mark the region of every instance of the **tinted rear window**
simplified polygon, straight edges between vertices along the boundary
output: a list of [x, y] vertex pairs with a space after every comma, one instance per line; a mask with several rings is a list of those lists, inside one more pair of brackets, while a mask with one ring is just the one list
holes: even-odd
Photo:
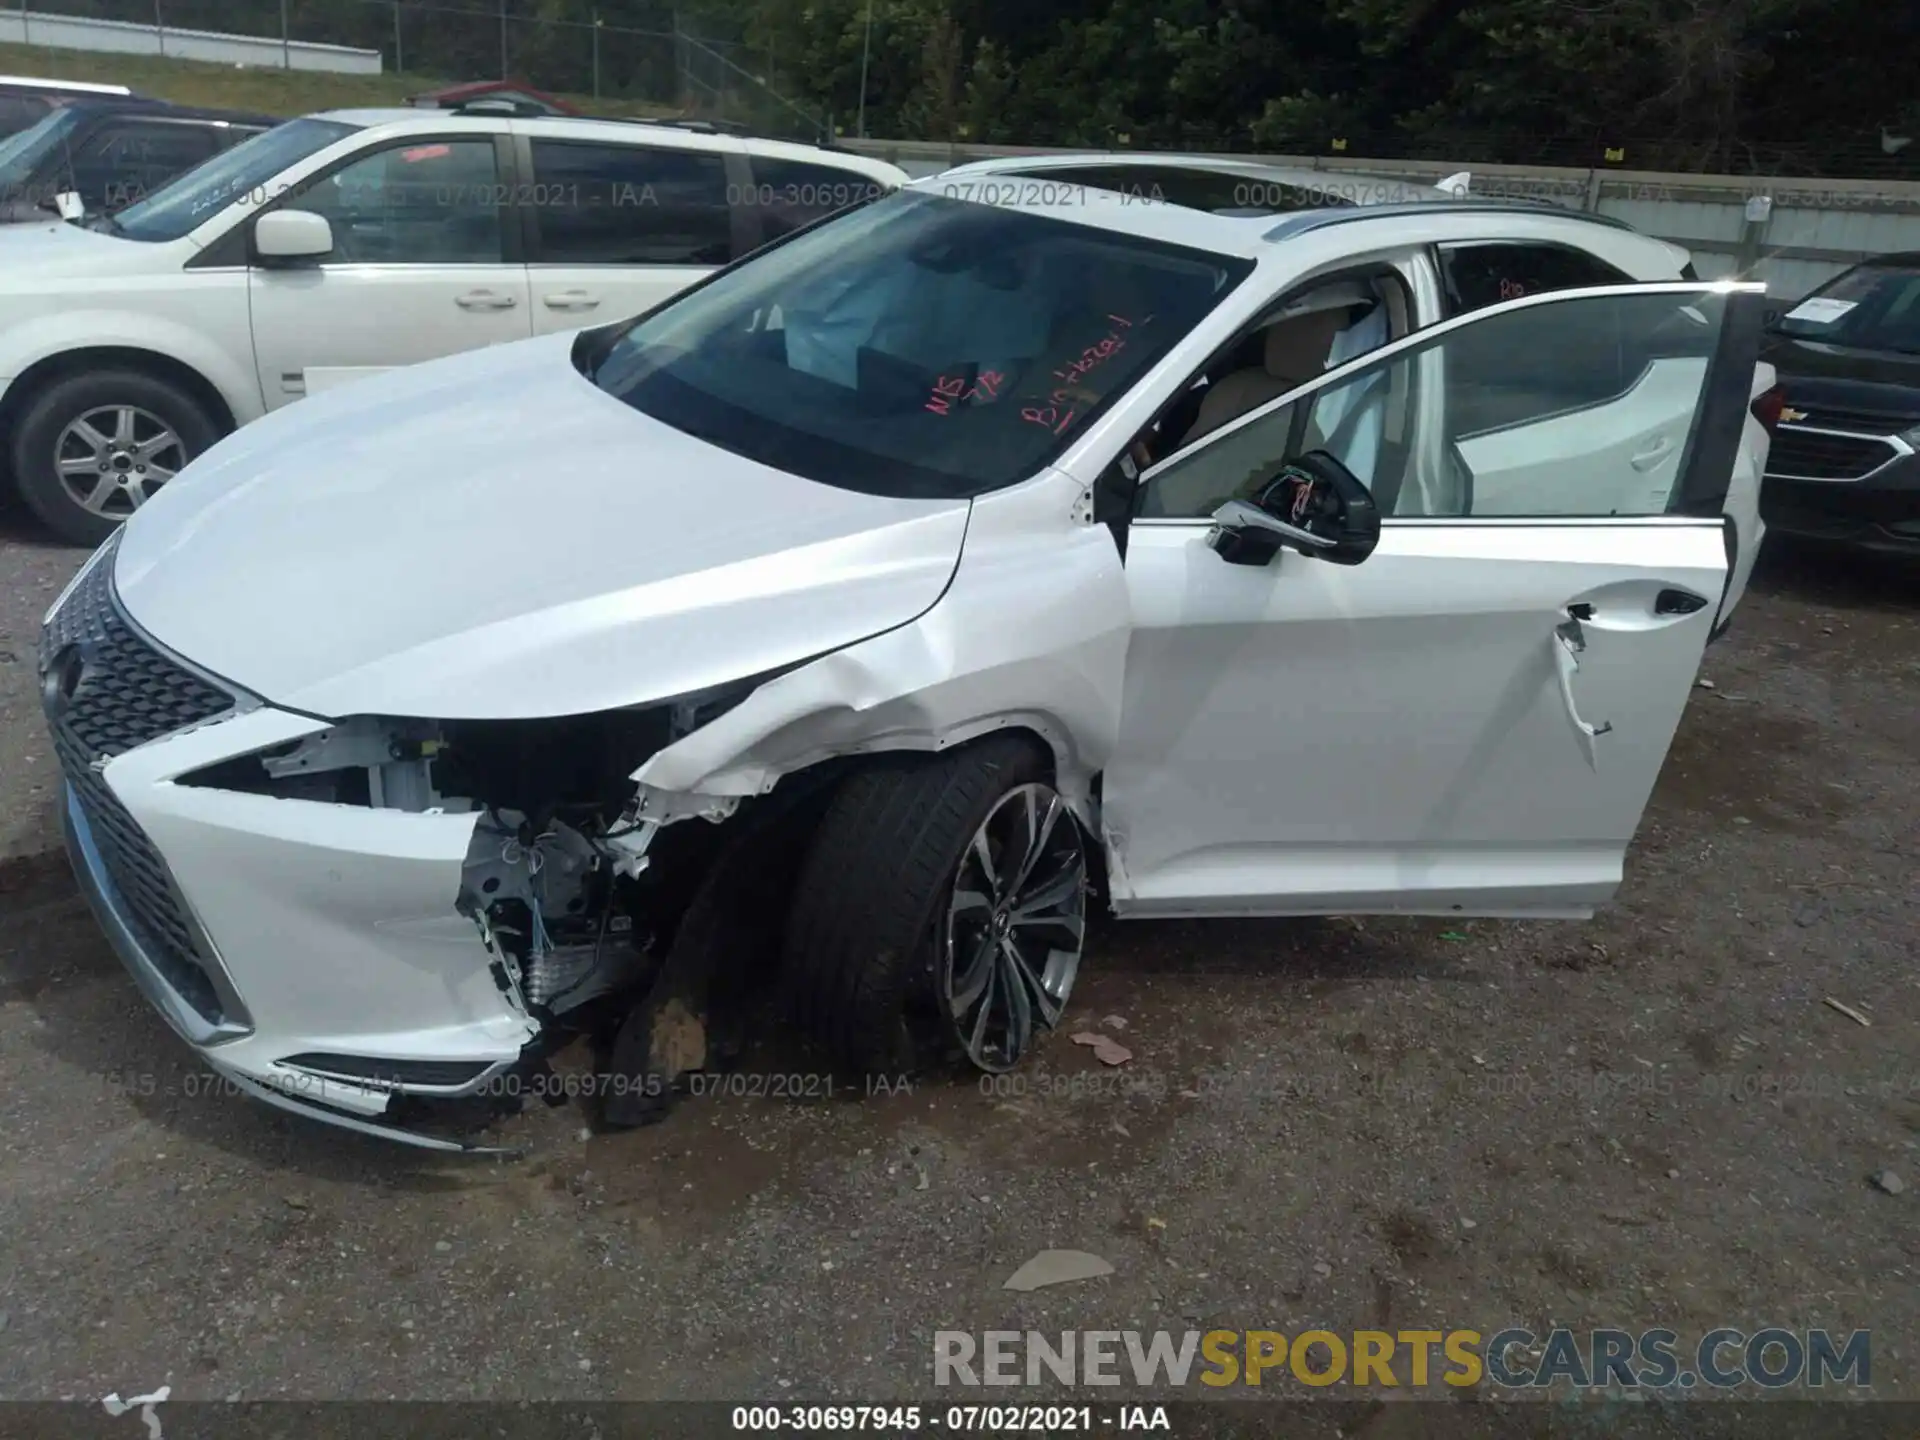
[[760, 215], [763, 240], [774, 240], [840, 209], [877, 198], [895, 188], [872, 179], [866, 174], [831, 166], [756, 156], [750, 159], [754, 200]]
[[1501, 242], [1447, 246], [1440, 251], [1447, 315], [1454, 316], [1528, 295], [1561, 290], [1633, 283], [1630, 276], [1594, 256], [1561, 245]]
[[536, 140], [532, 144], [534, 175], [532, 199], [539, 230], [538, 263], [595, 265], [722, 265], [733, 256], [731, 217], [725, 159], [721, 153], [697, 150]]

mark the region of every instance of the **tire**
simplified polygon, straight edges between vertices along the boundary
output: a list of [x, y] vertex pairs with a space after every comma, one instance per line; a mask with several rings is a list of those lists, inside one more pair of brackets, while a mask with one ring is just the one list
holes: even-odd
[[[94, 547], [108, 537], [135, 507], [136, 489], [144, 499], [166, 482], [154, 472], [174, 472], [218, 441], [224, 429], [201, 401], [176, 383], [145, 371], [121, 368], [77, 373], [55, 380], [31, 399], [15, 427], [11, 458], [16, 487], [26, 505], [59, 539]], [[118, 479], [118, 484], [92, 509], [75, 488]], [[69, 428], [88, 420], [94, 436], [110, 444], [111, 454]], [[130, 437], [115, 421], [122, 415], [134, 416]], [[83, 468], [93, 456], [109, 469]], [[64, 475], [59, 467], [63, 458], [75, 468]], [[163, 443], [163, 431], [174, 443]]]
[[[785, 975], [795, 1019], [843, 1071], [863, 1076], [911, 1074], [963, 1056], [984, 1071], [1008, 1070], [1028, 1052], [1028, 1043], [968, 1048], [979, 1035], [969, 1018], [990, 1010], [998, 993], [1009, 1016], [1025, 1003], [1030, 1040], [1058, 1023], [1077, 968], [1085, 915], [1086, 857], [1080, 826], [1051, 789], [1051, 758], [1038, 742], [1024, 735], [993, 736], [943, 756], [885, 756], [862, 768], [841, 784], [818, 828], [802, 866], [786, 928]], [[959, 883], [976, 863], [973, 843], [990, 819], [1001, 837], [1044, 804], [1053, 817], [1042, 850], [1049, 867], [1070, 848], [1054, 884], [1064, 897], [1070, 868], [1073, 917], [1062, 917], [1057, 935], [1072, 931], [1071, 956], [1056, 996], [1020, 986], [1018, 970], [1001, 971], [1002, 951], [984, 927], [1009, 924], [1014, 896], [985, 910], [962, 899], [981, 899], [982, 886]], [[956, 982], [964, 972], [987, 974], [977, 1012], [954, 1013]], [[985, 842], [1012, 876], [1020, 856], [992, 839]], [[1044, 950], [1045, 965], [1027, 977], [1053, 976], [1056, 951]], [[985, 972], [969, 969], [969, 956], [984, 957]]]

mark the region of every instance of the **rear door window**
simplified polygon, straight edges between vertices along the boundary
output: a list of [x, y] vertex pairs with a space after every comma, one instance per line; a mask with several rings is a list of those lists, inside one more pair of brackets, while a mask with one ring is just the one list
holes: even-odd
[[531, 144], [534, 174], [529, 202], [537, 219], [538, 244], [531, 258], [536, 264], [721, 266], [733, 258], [732, 221], [725, 155], [713, 150], [535, 140]]
[[837, 167], [762, 156], [752, 156], [753, 200], [759, 214], [762, 241], [772, 241], [847, 206], [879, 197], [892, 188], [862, 173]]
[[1528, 295], [1570, 289], [1634, 283], [1634, 278], [1593, 256], [1566, 246], [1506, 242], [1444, 246], [1439, 253], [1447, 317], [1455, 316]]

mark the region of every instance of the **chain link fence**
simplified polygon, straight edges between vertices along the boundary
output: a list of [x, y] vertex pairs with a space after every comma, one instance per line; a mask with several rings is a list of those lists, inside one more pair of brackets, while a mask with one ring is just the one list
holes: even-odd
[[785, 95], [769, 74], [766, 57], [671, 5], [661, 7], [642, 24], [630, 23], [635, 6], [622, 8], [628, 24], [607, 24], [588, 0], [559, 4], [551, 0], [232, 0], [24, 0], [29, 35], [33, 16], [76, 16], [155, 28], [164, 55], [167, 31], [209, 31], [287, 42], [309, 42], [378, 51], [386, 72], [420, 76], [423, 85], [507, 78], [563, 97], [590, 112], [595, 102], [735, 125], [760, 133], [816, 142], [828, 137], [828, 119]]
[[[758, 133], [814, 142], [832, 138], [834, 118], [795, 98], [805, 87], [782, 76], [769, 53], [744, 44], [737, 29], [674, 0], [0, 0], [0, 13], [85, 17], [158, 28], [164, 48], [167, 29], [221, 32], [263, 39], [349, 46], [379, 53], [386, 72], [419, 77], [423, 84], [507, 78], [567, 97], [582, 107], [639, 110], [738, 125]], [[1920, 180], [1920, 135], [1882, 128], [1846, 142], [1763, 141], [1729, 137], [1705, 144], [1652, 135], [1485, 132], [1437, 129], [1257, 138], [1177, 134], [1021, 135], [1022, 144], [1095, 144], [1102, 148], [1306, 151], [1337, 163], [1356, 156], [1471, 165], [1499, 164], [1774, 177], [1845, 177]], [[960, 137], [922, 134], [892, 138], [953, 141]], [[617, 25], [598, 10], [617, 7]]]
[[[1595, 169], [1604, 172], [1652, 172], [1769, 177], [1811, 177], [1920, 180], [1920, 147], [1911, 136], [1882, 130], [1878, 138], [1817, 143], [1732, 139], [1701, 143], [1660, 135], [1552, 135], [1436, 129], [1318, 137], [1314, 148], [1330, 162], [1363, 157], [1460, 165], [1489, 164]], [[1263, 148], [1300, 149], [1298, 144]]]

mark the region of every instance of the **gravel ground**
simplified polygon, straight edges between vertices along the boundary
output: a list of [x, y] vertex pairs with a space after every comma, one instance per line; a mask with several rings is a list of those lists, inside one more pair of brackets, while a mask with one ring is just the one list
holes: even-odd
[[59, 845], [59, 825], [54, 800], [58, 787], [58, 769], [42, 724], [35, 675], [35, 655], [42, 616], [87, 553], [43, 539], [16, 510], [0, 503], [0, 894], [20, 884], [26, 871], [44, 869], [27, 857], [42, 856]]
[[[1548, 1327], [1871, 1327], [1875, 1395], [1919, 1398], [1920, 995], [1914, 966], [1920, 809], [1920, 579], [1913, 571], [1790, 553], [1769, 556], [1732, 634], [1711, 653], [1614, 906], [1583, 926], [1367, 921], [1106, 924], [1096, 934], [1074, 1009], [1085, 1025], [1119, 1016], [1133, 1062], [1109, 1071], [1060, 1035], [1005, 1094], [962, 1079], [895, 1095], [798, 1103], [709, 1096], [643, 1133], [586, 1137], [580, 1110], [534, 1108], [500, 1127], [523, 1160], [440, 1159], [327, 1130], [218, 1092], [132, 989], [59, 867], [18, 859], [49, 844], [49, 763], [34, 704], [30, 653], [41, 612], [79, 556], [14, 537], [0, 551], [0, 762], [5, 774], [0, 891], [0, 1396], [93, 1399], [172, 1385], [174, 1398], [924, 1398], [935, 1329]], [[1016, 1266], [1049, 1245], [1092, 1250], [1116, 1267], [1110, 1276], [1017, 1296], [1000, 1287]], [[1907, 1183], [1895, 1196], [1868, 1181], [1888, 1168]]]

